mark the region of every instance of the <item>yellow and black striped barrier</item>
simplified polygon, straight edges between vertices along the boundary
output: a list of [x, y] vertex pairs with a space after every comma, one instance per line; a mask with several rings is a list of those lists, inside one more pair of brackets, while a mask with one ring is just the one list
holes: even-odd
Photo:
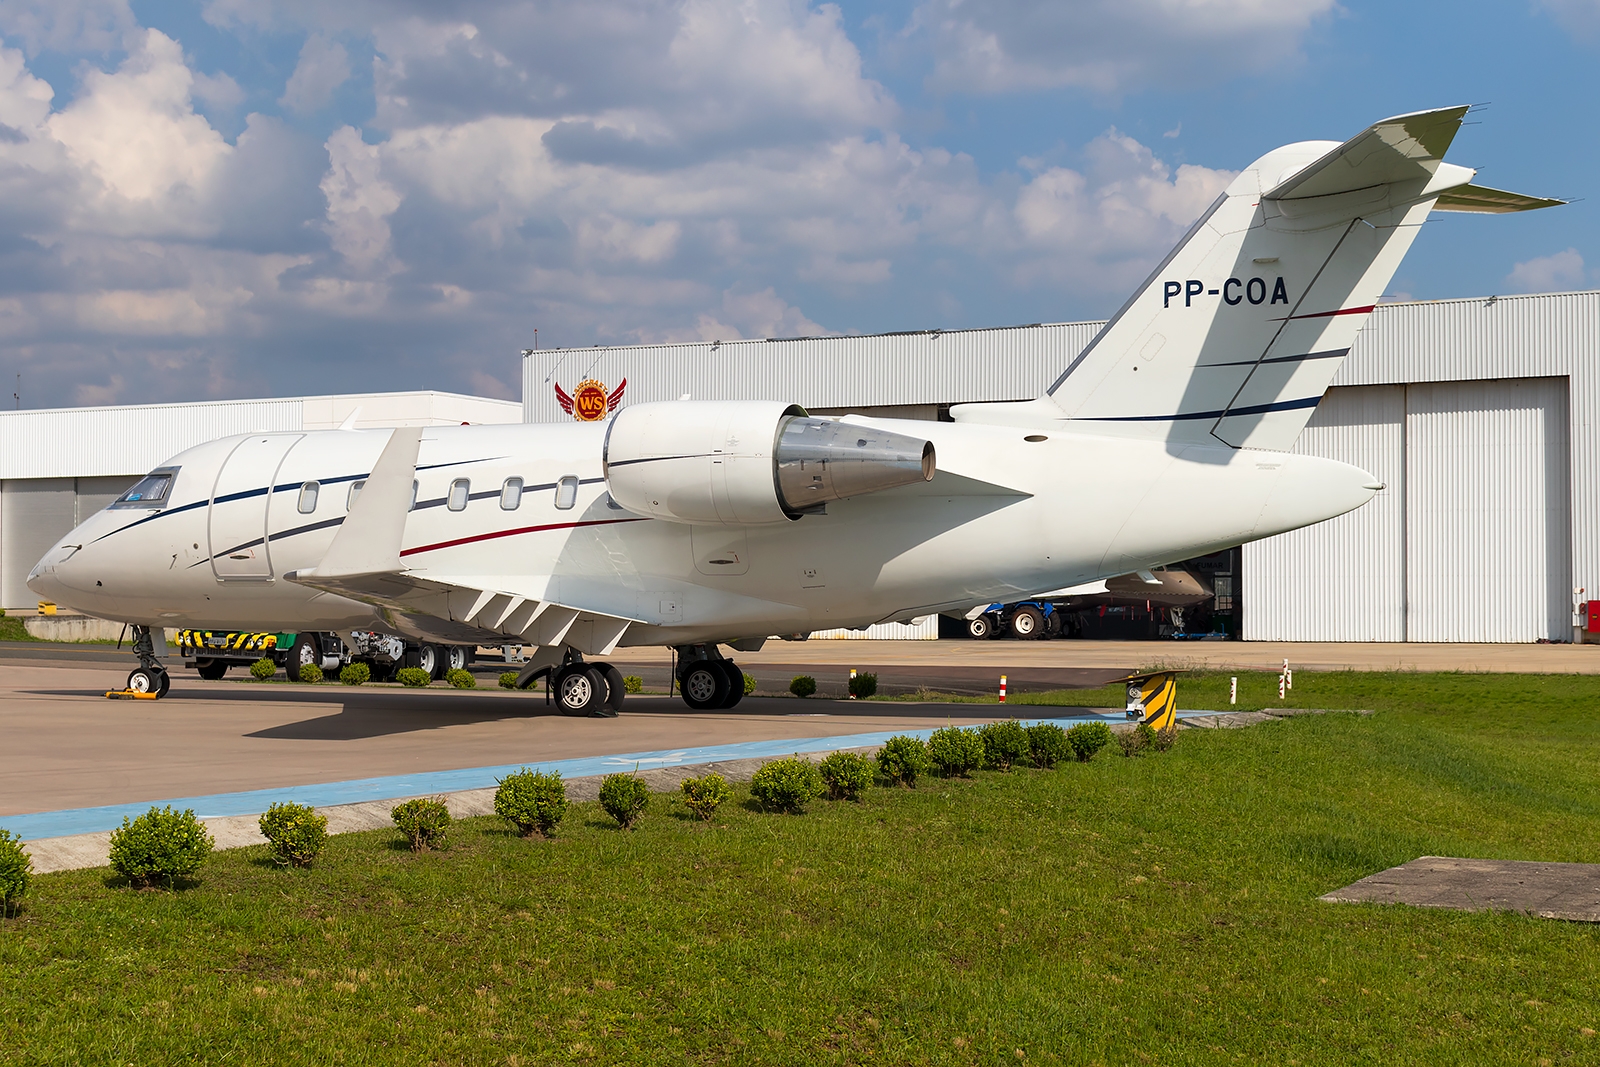
[[1127, 701], [1126, 714], [1129, 719], [1139, 718], [1143, 724], [1158, 732], [1175, 727], [1177, 707], [1176, 698], [1176, 675], [1185, 672], [1178, 670], [1161, 670], [1130, 675], [1120, 681], [1126, 684]]
[[182, 654], [225, 651], [244, 651], [265, 652], [275, 649], [278, 637], [277, 633], [217, 632], [180, 629], [177, 634], [176, 642]]

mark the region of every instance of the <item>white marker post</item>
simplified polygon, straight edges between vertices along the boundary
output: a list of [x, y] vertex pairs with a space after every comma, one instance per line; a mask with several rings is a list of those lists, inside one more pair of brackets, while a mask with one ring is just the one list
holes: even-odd
[[854, 682], [857, 676], [857, 670], [852, 668], [850, 672], [850, 680], [851, 684], [849, 688], [849, 699], [854, 700], [856, 697], [854, 687]]
[[1237, 677], [1235, 676], [1230, 678], [1230, 704], [1236, 704], [1237, 700]]

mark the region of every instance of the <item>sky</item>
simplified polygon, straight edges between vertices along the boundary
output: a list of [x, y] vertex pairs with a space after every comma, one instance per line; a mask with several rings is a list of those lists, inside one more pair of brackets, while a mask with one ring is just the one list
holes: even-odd
[[1600, 228], [1591, 187], [1600, 149], [1593, 103], [1600, 95], [1600, 0], [1388, 3], [1327, 0], [899, 0], [841, 4], [778, 0], [593, 0], [558, 2], [0, 0], [0, 383], [26, 408], [430, 388], [517, 399], [521, 349], [1071, 321], [1108, 317], [1240, 168], [1281, 143], [1345, 139], [1389, 114], [1479, 103], [1449, 158], [1480, 169], [1479, 183], [1578, 202], [1520, 216], [1435, 215], [1392, 283], [1389, 299], [1425, 299], [1600, 286]]

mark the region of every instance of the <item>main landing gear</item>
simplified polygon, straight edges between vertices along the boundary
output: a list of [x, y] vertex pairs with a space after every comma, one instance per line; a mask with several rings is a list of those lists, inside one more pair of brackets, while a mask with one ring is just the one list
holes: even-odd
[[730, 709], [739, 703], [745, 694], [743, 672], [734, 662], [723, 657], [715, 644], [681, 646], [678, 650], [677, 680], [683, 700], [693, 710], [719, 710]]
[[141, 665], [132, 671], [127, 679], [126, 690], [136, 693], [154, 693], [158, 698], [165, 695], [171, 686], [168, 672], [156, 657], [151, 627], [135, 625], [132, 629], [134, 637], [133, 650]]
[[626, 693], [624, 680], [620, 671], [611, 664], [586, 662], [581, 654], [569, 648], [563, 652], [561, 664], [530, 664], [519, 676], [516, 683], [518, 689], [526, 688], [541, 677], [547, 679], [547, 701], [553, 699], [562, 714], [570, 716], [615, 717], [621, 709]]

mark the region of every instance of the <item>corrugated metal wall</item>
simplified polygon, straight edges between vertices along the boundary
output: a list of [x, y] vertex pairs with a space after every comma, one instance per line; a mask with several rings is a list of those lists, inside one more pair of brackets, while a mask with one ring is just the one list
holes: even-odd
[[298, 399], [5, 412], [0, 414], [0, 478], [15, 479], [133, 475], [144, 474], [179, 451], [216, 438], [248, 432], [300, 429], [302, 403]]
[[1564, 377], [1511, 381], [1473, 381], [1414, 385], [1406, 388], [1406, 478], [1407, 640], [1522, 642], [1570, 636], [1570, 560], [1567, 470], [1567, 397]]
[[1404, 482], [1405, 389], [1402, 385], [1334, 388], [1326, 395], [1297, 443], [1295, 451], [1351, 463], [1376, 475], [1386, 486], [1368, 505], [1335, 519], [1247, 546], [1242, 560], [1242, 635], [1248, 640], [1400, 641], [1405, 639]]

